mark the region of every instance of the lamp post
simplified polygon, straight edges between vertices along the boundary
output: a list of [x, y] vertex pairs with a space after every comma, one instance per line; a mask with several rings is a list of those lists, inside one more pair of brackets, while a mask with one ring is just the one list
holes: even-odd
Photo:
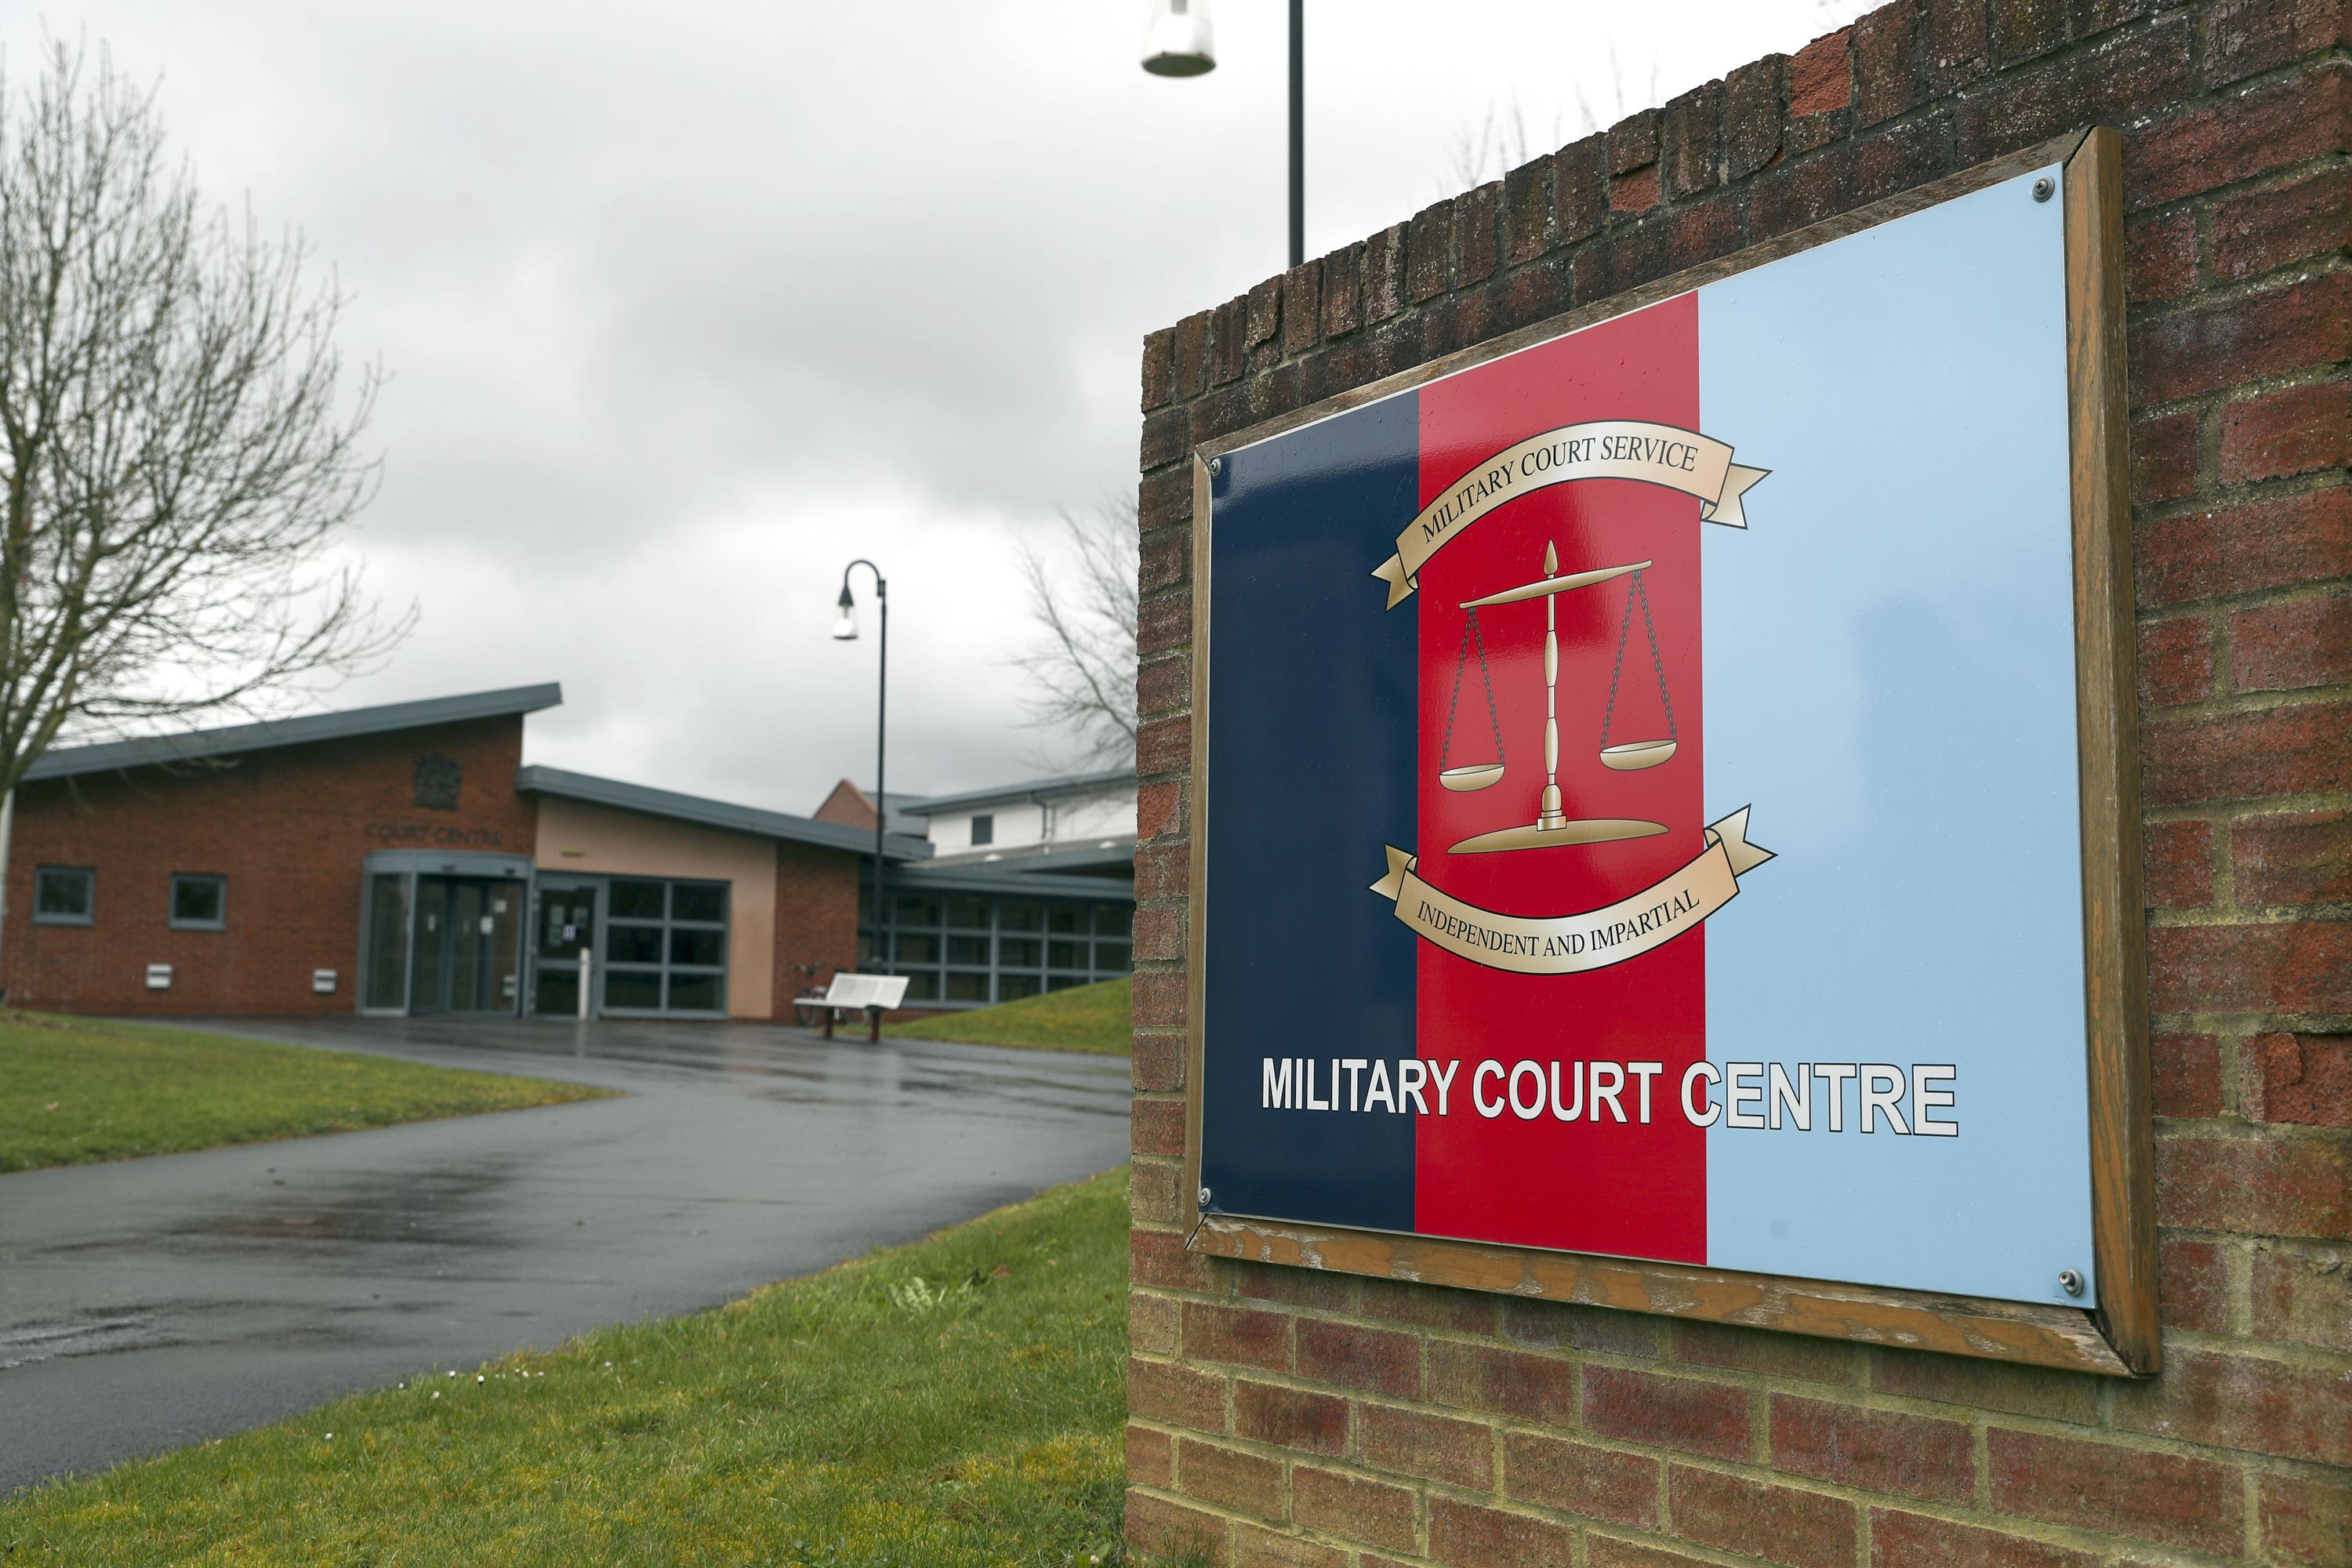
[[876, 773], [873, 926], [875, 956], [881, 961], [885, 951], [885, 835], [887, 825], [887, 796], [886, 793], [887, 616], [887, 581], [872, 561], [861, 558], [846, 565], [837, 603], [840, 614], [832, 636], [837, 640], [853, 641], [858, 637], [855, 600], [850, 584], [851, 574], [862, 564], [873, 574], [879, 614], [879, 657], [877, 662], [877, 763]]
[[[1214, 68], [1213, 33], [1207, 12], [1208, 0], [1155, 0], [1141, 65], [1150, 74], [1171, 77], [1198, 76]], [[1288, 265], [1295, 268], [1304, 262], [1304, 165], [1303, 0], [1288, 0]]]

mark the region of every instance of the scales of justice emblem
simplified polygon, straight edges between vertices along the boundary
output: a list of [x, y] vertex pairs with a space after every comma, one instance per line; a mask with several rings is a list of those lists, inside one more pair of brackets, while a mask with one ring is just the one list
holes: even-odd
[[[1465, 616], [1437, 761], [1436, 784], [1449, 793], [1475, 794], [1501, 783], [1510, 766], [1488, 646], [1498, 634], [1515, 647], [1532, 605], [1543, 605], [1543, 783], [1535, 816], [1486, 828], [1446, 845], [1447, 856], [1480, 856], [1589, 847], [1667, 834], [1668, 824], [1643, 817], [1570, 815], [1561, 784], [1559, 598], [1622, 584], [1615, 646], [1598, 741], [1600, 763], [1615, 773], [1639, 773], [1673, 763], [1681, 747], [1667, 668], [1644, 576], [1658, 566], [1655, 558], [1562, 569], [1556, 539], [1545, 539], [1538, 576], [1456, 602]], [[1640, 890], [1595, 909], [1528, 915], [1479, 908], [1425, 879], [1416, 855], [1389, 845], [1386, 872], [1370, 889], [1395, 902], [1395, 914], [1423, 939], [1487, 967], [1528, 973], [1571, 973], [1621, 963], [1692, 930], [1738, 894], [1738, 878], [1773, 857], [1746, 839], [1748, 806], [1703, 827], [1701, 854]], [[1745, 529], [1739, 497], [1768, 472], [1730, 462], [1731, 447], [1692, 431], [1645, 422], [1607, 420], [1545, 431], [1497, 454], [1426, 507], [1374, 575], [1388, 583], [1391, 609], [1419, 587], [1419, 571], [1444, 544], [1519, 493], [1585, 478], [1635, 479], [1699, 497], [1699, 521]], [[1664, 730], [1614, 739], [1638, 611]], [[1477, 665], [1493, 759], [1454, 761], [1455, 736], [1469, 667]]]

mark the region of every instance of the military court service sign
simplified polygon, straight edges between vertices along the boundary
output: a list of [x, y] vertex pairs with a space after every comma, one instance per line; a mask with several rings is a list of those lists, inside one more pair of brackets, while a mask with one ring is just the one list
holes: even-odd
[[2156, 1371], [2155, 1285], [2124, 443], [2118, 141], [2104, 130], [2063, 139], [1204, 446], [1196, 458], [1188, 1177], [1199, 1194], [1193, 1250], [2116, 1373]]

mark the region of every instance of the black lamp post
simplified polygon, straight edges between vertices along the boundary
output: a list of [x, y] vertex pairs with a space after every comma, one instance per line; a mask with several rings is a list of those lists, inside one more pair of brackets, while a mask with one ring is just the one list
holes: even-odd
[[[1184, 77], [1204, 74], [1214, 68], [1213, 36], [1204, 0], [1156, 0], [1148, 33], [1142, 68], [1156, 76]], [[1288, 213], [1289, 266], [1296, 268], [1304, 262], [1303, 53], [1303, 0], [1288, 0]]]
[[887, 616], [887, 582], [872, 561], [861, 558], [846, 566], [837, 603], [841, 613], [832, 636], [837, 640], [856, 640], [856, 603], [850, 585], [850, 575], [858, 565], [866, 566], [873, 575], [879, 615], [879, 657], [877, 666], [877, 715], [873, 895], [873, 928], [875, 958], [884, 962], [885, 942], [885, 835], [887, 825], [887, 795], [886, 792]]

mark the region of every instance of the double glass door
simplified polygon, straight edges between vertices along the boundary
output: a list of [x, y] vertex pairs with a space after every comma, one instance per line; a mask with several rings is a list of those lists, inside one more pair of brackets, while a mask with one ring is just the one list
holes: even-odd
[[412, 933], [409, 1011], [414, 1014], [514, 1014], [519, 1004], [524, 889], [521, 882], [467, 878], [421, 876], [416, 879]]
[[532, 1013], [542, 1016], [580, 1016], [583, 952], [595, 950], [598, 889], [595, 884], [572, 885], [542, 879], [538, 890], [539, 914], [534, 938]]

